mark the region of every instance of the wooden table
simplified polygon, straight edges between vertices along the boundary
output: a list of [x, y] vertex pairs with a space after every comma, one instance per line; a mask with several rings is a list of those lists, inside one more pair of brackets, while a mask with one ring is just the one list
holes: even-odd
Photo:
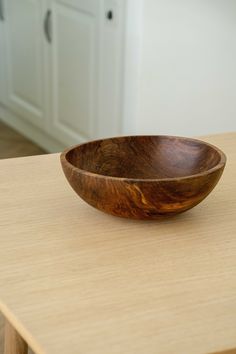
[[133, 221], [113, 217], [102, 213], [87, 205], [75, 195], [62, 174], [58, 154], [5, 160], [0, 161], [0, 193], [1, 197], [0, 232], [0, 309], [7, 319], [5, 354], [25, 353], [29, 344], [37, 354], [148, 354], [173, 353], [184, 354], [225, 352], [236, 347], [236, 134], [232, 133], [209, 137], [204, 139], [223, 148], [228, 158], [226, 169], [217, 187], [205, 201], [190, 211], [172, 219], [160, 222]]

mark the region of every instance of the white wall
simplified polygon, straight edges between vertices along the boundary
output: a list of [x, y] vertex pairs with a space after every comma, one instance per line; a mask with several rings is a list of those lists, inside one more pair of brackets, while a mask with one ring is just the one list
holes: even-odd
[[[139, 39], [142, 47], [141, 53], [138, 83], [136, 90], [133, 94], [137, 95], [135, 116], [129, 118], [127, 109], [125, 116], [125, 121], [130, 120], [132, 123], [126, 131], [132, 133], [145, 133], [185, 135], [198, 135], [236, 130], [236, 0], [143, 0], [143, 18], [139, 25], [142, 27], [142, 35]], [[127, 101], [124, 106], [130, 106]]]

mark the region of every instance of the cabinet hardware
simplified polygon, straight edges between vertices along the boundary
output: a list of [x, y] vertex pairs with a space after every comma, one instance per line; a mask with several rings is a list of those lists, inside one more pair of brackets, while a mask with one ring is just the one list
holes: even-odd
[[51, 43], [52, 41], [51, 24], [51, 10], [47, 10], [44, 21], [44, 30], [45, 36], [48, 42]]
[[0, 0], [0, 20], [3, 21], [4, 21], [4, 15], [3, 4], [3, 0]]
[[113, 18], [113, 14], [112, 10], [109, 10], [106, 14], [107, 19], [111, 21]]

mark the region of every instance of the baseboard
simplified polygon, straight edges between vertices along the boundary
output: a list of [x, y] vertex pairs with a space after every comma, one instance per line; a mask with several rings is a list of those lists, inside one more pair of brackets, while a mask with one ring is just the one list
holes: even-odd
[[0, 120], [14, 129], [23, 135], [27, 138], [35, 143], [48, 152], [51, 153], [59, 152], [65, 149], [66, 146], [47, 134], [47, 133], [35, 127], [29, 123], [24, 121], [24, 120], [8, 110], [2, 106], [0, 106]]

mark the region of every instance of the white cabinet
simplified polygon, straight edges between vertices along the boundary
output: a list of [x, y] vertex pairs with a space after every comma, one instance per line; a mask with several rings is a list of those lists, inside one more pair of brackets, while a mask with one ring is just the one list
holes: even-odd
[[[103, 136], [121, 134], [121, 104], [122, 70], [123, 16], [125, 5], [123, 0], [116, 1], [90, 0], [51, 0], [50, 4], [51, 14], [51, 30], [52, 34], [51, 49], [51, 78], [52, 90], [51, 121], [53, 134], [68, 144]], [[112, 11], [112, 19], [107, 18], [107, 12]]]
[[5, 14], [4, 16], [5, 10], [3, 1], [4, 0], [0, 1], [0, 103], [4, 105], [6, 104], [7, 100], [7, 86], [6, 67], [6, 52], [5, 31], [4, 20]]
[[[54, 140], [64, 146], [70, 145], [94, 138], [121, 134], [122, 92], [123, 79], [122, 75], [123, 65], [123, 43], [125, 0], [6, 0], [5, 5], [5, 18], [2, 22], [4, 31], [0, 30], [0, 114], [0, 118], [12, 125], [46, 148], [50, 149], [50, 144], [45, 143], [45, 139]], [[2, 111], [3, 90], [5, 94], [7, 110], [5, 117]], [[6, 61], [1, 59], [6, 55]], [[42, 133], [46, 138], [42, 140]]]
[[44, 101], [43, 78], [44, 74], [43, 61], [44, 56], [43, 47], [42, 4], [42, 0], [6, 0], [6, 8], [7, 48], [8, 80], [8, 92], [9, 106], [14, 112], [30, 122], [38, 126], [42, 126], [44, 117]]
[[78, 0], [71, 4], [67, 1], [52, 1], [51, 5], [52, 17], [51, 67], [52, 90], [53, 94], [52, 101], [52, 106], [53, 128], [54, 134], [69, 142], [77, 142], [81, 139], [88, 139], [94, 136], [94, 132], [96, 120], [96, 114], [98, 85], [99, 63], [98, 57], [99, 51], [99, 1], [95, 0], [91, 1]]

